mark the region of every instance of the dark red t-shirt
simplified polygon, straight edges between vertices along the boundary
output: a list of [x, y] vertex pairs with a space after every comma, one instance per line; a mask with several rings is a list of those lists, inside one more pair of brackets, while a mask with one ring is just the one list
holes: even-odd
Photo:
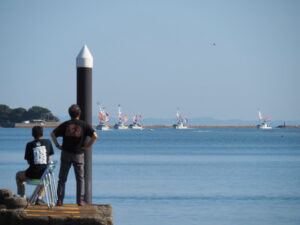
[[57, 138], [58, 137], [63, 137], [63, 141], [62, 146], [64, 150], [72, 153], [79, 154], [83, 153], [84, 151], [80, 149], [85, 145], [85, 140], [87, 136], [92, 137], [94, 130], [89, 124], [83, 121], [79, 120], [73, 120], [73, 119], [63, 123], [60, 125], [53, 131]]

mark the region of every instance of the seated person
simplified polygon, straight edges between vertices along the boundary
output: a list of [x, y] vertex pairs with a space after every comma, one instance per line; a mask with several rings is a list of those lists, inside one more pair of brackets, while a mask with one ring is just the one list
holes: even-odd
[[[39, 126], [34, 126], [32, 129], [32, 135], [35, 139], [32, 141], [27, 143], [25, 153], [25, 159], [28, 162], [29, 166], [25, 171], [21, 171], [17, 172], [16, 176], [17, 190], [18, 195], [23, 198], [26, 198], [25, 193], [25, 182], [30, 179], [40, 179], [44, 172], [46, 168], [48, 163], [51, 161], [50, 156], [54, 154], [53, 148], [50, 139], [43, 139], [43, 127]], [[44, 194], [44, 189], [42, 189], [38, 198], [37, 203], [38, 204], [42, 202], [42, 198]]]

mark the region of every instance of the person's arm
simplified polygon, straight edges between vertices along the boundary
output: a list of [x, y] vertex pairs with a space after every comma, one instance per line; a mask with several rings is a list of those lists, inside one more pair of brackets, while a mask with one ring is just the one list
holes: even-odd
[[46, 145], [47, 150], [48, 160], [47, 162], [49, 163], [52, 162], [51, 157], [53, 154], [54, 156], [54, 152], [52, 144], [50, 140], [47, 141], [49, 142], [48, 145]]
[[51, 135], [52, 140], [54, 144], [58, 149], [63, 150], [62, 146], [60, 145], [59, 144], [57, 140], [57, 138], [54, 132], [52, 132]]
[[30, 147], [28, 142], [25, 149], [25, 154], [24, 158], [27, 162], [29, 166], [30, 164]]
[[92, 136], [86, 145], [81, 148], [81, 149], [86, 151], [87, 150], [91, 148], [91, 147], [94, 143], [98, 137], [97, 133], [94, 131]]

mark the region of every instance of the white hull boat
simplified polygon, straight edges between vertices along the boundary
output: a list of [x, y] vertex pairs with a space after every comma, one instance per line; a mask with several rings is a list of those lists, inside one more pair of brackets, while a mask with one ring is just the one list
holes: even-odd
[[139, 124], [132, 124], [128, 127], [131, 129], [138, 130], [143, 130], [143, 127]]
[[177, 123], [172, 126], [176, 129], [186, 129], [188, 128], [187, 125], [186, 126], [188, 120], [187, 119], [187, 118], [179, 113], [179, 109], [177, 109], [176, 117], [177, 119]]
[[104, 107], [103, 109], [100, 105], [100, 103], [98, 103], [98, 109], [99, 107], [98, 115], [98, 119], [99, 123], [96, 127], [96, 129], [105, 131], [110, 129], [109, 124], [108, 126], [109, 119], [109, 115], [106, 111]]
[[129, 128], [132, 129], [138, 130], [142, 130], [143, 128], [141, 124], [139, 122], [142, 118], [142, 116], [141, 115], [137, 116], [139, 115], [134, 115], [133, 118], [133, 123], [129, 125]]
[[123, 123], [128, 121], [128, 116], [126, 113], [123, 118], [123, 115], [122, 117], [121, 105], [118, 105], [118, 121], [114, 126], [114, 128], [120, 130], [124, 130], [128, 129], [128, 126], [127, 125], [123, 125], [125, 124]]
[[263, 122], [262, 124], [257, 125], [257, 128], [260, 129], [267, 130], [272, 129], [272, 127], [268, 125], [269, 124]]
[[124, 130], [128, 129], [128, 126], [127, 126], [122, 123], [120, 123], [122, 124], [118, 123], [116, 124], [115, 124], [114, 128], [118, 130]]
[[96, 129], [104, 131], [110, 130], [110, 127], [108, 125], [102, 124], [100, 124], [96, 126]]
[[176, 123], [178, 124], [174, 124], [173, 127], [176, 129], [188, 129], [188, 127], [182, 123]]
[[259, 109], [258, 116], [258, 117], [261, 122], [261, 123], [257, 125], [257, 128], [260, 129], [265, 130], [269, 130], [273, 128], [266, 122], [270, 120], [270, 117], [268, 116], [264, 118], [263, 117]]

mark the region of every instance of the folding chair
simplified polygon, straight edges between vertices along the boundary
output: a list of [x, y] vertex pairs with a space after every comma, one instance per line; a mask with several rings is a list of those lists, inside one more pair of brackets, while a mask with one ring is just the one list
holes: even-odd
[[27, 184], [31, 185], [35, 185], [37, 186], [34, 191], [29, 200], [28, 201], [28, 206], [30, 205], [34, 205], [37, 199], [43, 188], [44, 188], [45, 193], [46, 197], [46, 202], [48, 206], [48, 208], [50, 208], [54, 207], [57, 200], [56, 186], [55, 183], [54, 171], [57, 161], [51, 161], [47, 166], [41, 178], [39, 179], [31, 179], [26, 181]]

